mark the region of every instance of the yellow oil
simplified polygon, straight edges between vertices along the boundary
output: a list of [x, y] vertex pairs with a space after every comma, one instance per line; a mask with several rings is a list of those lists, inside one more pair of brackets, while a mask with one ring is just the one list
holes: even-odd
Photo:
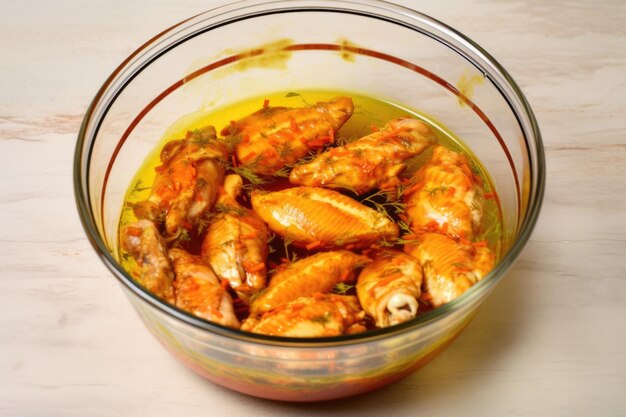
[[[410, 110], [398, 103], [394, 103], [356, 93], [343, 91], [284, 91], [231, 104], [206, 112], [197, 112], [182, 116], [167, 129], [157, 146], [138, 170], [125, 197], [125, 205], [122, 211], [120, 222], [120, 228], [137, 220], [131, 208], [132, 204], [147, 199], [150, 194], [150, 185], [154, 182], [155, 172], [154, 168], [160, 165], [159, 155], [161, 147], [168, 141], [183, 138], [187, 132], [210, 125], [215, 126], [218, 133], [232, 121], [237, 120], [262, 108], [267, 100], [270, 107], [301, 107], [313, 104], [319, 101], [326, 101], [338, 96], [350, 96], [356, 106], [353, 114], [336, 136], [340, 140], [349, 141], [371, 133], [373, 127], [381, 127], [388, 121], [396, 117], [409, 116], [419, 119], [432, 126], [437, 133], [440, 144], [466, 153], [471, 159], [474, 171], [483, 179], [486, 193], [490, 194], [493, 188], [491, 179], [484, 167], [467, 146], [442, 125], [417, 112]], [[501, 215], [496, 198], [485, 199], [485, 212], [483, 226], [483, 231], [477, 240], [486, 240], [499, 259], [501, 247]], [[428, 150], [408, 163], [408, 167], [403, 176], [409, 177], [422, 163], [430, 159], [432, 151]], [[136, 274], [136, 264], [130, 256], [120, 252], [119, 260], [126, 270]]]

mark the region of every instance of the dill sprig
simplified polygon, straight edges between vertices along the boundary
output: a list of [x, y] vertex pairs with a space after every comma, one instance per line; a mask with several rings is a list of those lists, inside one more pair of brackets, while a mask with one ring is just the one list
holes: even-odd
[[288, 165], [287, 165], [276, 171], [271, 175], [274, 177], [285, 178], [289, 178], [292, 167]]
[[344, 295], [346, 294], [356, 286], [354, 285], [348, 284], [344, 282], [338, 282], [334, 287], [332, 292], [336, 294]]
[[355, 135], [350, 135], [352, 136], [339, 136], [335, 138], [335, 142], [336, 146], [344, 146], [358, 139], [359, 137]]
[[198, 217], [193, 221], [193, 225], [197, 231], [197, 234], [200, 236], [204, 234], [208, 229], [213, 220], [214, 216], [214, 212], [210, 212]]
[[140, 179], [138, 179], [129, 195], [129, 199], [135, 198], [137, 194], [142, 192], [148, 190], [152, 189], [154, 187], [151, 185], [147, 186], [143, 186], [143, 181]]
[[273, 173], [272, 176], [276, 177], [287, 178], [291, 175], [290, 174], [294, 167], [307, 164], [312, 162], [320, 154], [314, 151], [309, 151], [307, 155], [298, 159], [295, 163], [287, 164], [280, 169]]
[[245, 217], [246, 213], [245, 209], [241, 207], [224, 204], [217, 202], [211, 211], [206, 211], [203, 215], [198, 217], [194, 219], [192, 223], [195, 229], [198, 236], [202, 236], [208, 229], [215, 218], [221, 215], [230, 214], [235, 215], [241, 217]]
[[217, 214], [233, 214], [242, 217], [246, 215], [246, 211], [244, 208], [237, 206], [224, 204], [222, 203], [216, 203], [214, 207], [214, 212]]
[[296, 97], [300, 98], [305, 105], [309, 107], [313, 106], [308, 102], [306, 100], [300, 93], [294, 92], [290, 92], [285, 95], [286, 98], [291, 98]]
[[131, 259], [135, 259], [126, 251], [121, 251], [121, 257], [123, 261], [127, 263], [131, 261]]
[[247, 164], [249, 165], [232, 166], [228, 169], [232, 172], [240, 176], [248, 182], [242, 186], [247, 192], [253, 190], [263, 185], [271, 182], [268, 178], [264, 176], [257, 173], [254, 169], [254, 164]]
[[187, 134], [191, 142], [195, 144], [202, 145], [207, 145], [212, 141], [216, 140], [217, 137], [215, 128], [212, 126], [207, 126], [191, 131], [190, 130]]
[[[313, 162], [321, 153], [316, 151], [310, 150], [306, 156], [300, 158], [295, 162], [290, 164], [286, 164], [283, 168], [272, 175], [280, 176], [284, 176], [288, 177], [290, 172], [294, 167], [307, 164]], [[288, 175], [284, 175], [285, 172]]]
[[330, 311], [329, 313], [328, 311], [323, 314], [316, 316], [312, 317], [310, 320], [313, 322], [318, 323], [325, 327], [328, 322], [329, 324], [330, 320]]
[[429, 195], [432, 196], [436, 195], [438, 193], [447, 193], [450, 188], [449, 186], [445, 185], [439, 185], [441, 186], [431, 187], [426, 187], [425, 190], [428, 191]]
[[269, 253], [273, 253], [277, 250], [276, 249], [273, 244], [276, 238], [276, 234], [274, 232], [270, 231], [268, 231], [267, 244], [268, 242], [268, 251]]
[[225, 144], [230, 151], [233, 151], [238, 144], [242, 141], [243, 137], [241, 133], [237, 127], [236, 123], [233, 122], [227, 127], [228, 133], [222, 137], [221, 141]]
[[191, 241], [191, 237], [189, 232], [186, 228], [180, 227], [177, 234], [173, 237], [172, 238], [172, 242], [171, 247], [179, 248], [183, 248], [187, 243]]
[[292, 244], [294, 240], [290, 236], [286, 236], [283, 240], [283, 244], [285, 257], [290, 263], [294, 263], [298, 260], [298, 256], [296, 252], [292, 249], [290, 249], [291, 245]]
[[415, 244], [416, 242], [420, 242], [416, 239], [405, 239], [401, 237], [398, 237], [395, 241], [398, 245]]
[[407, 234], [412, 234], [413, 232], [407, 222], [403, 220], [400, 220], [396, 222], [396, 223], [401, 231]]
[[380, 247], [384, 247], [391, 248], [395, 246], [397, 244], [395, 239], [391, 241], [389, 240], [385, 237], [382, 238], [376, 241], [376, 245]]
[[401, 214], [405, 212], [405, 204], [400, 201], [399, 202], [398, 191], [383, 190], [378, 190], [378, 191], [362, 199], [361, 198], [361, 203], [365, 204], [373, 208], [378, 212], [388, 217], [391, 221], [395, 221], [389, 210], [393, 210], [393, 214]]

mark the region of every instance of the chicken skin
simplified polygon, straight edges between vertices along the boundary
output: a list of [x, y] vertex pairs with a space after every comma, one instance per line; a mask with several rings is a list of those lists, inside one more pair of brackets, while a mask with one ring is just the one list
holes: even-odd
[[329, 337], [361, 332], [366, 330], [363, 321], [365, 314], [361, 309], [356, 296], [344, 296], [332, 294], [315, 294], [311, 296], [300, 297], [264, 314], [260, 317], [249, 317], [242, 323], [242, 329], [254, 333], [277, 336], [307, 338], [316, 337]]
[[493, 268], [495, 264], [495, 255], [484, 242], [474, 243], [467, 241], [461, 241], [445, 235], [436, 233], [423, 233], [415, 244], [405, 245], [405, 251], [417, 259], [423, 267], [424, 277], [424, 290], [428, 293], [431, 305], [436, 307], [454, 300], [472, 286], [484, 278]]
[[332, 190], [312, 187], [296, 187], [268, 193], [253, 191], [251, 197], [253, 208], [268, 225], [271, 230], [281, 236], [292, 240], [295, 245], [308, 248], [364, 248], [381, 239], [392, 240], [398, 237], [398, 227], [384, 215], [352, 199]]
[[185, 138], [168, 142], [163, 148], [160, 155], [161, 165], [156, 168], [156, 176], [151, 193], [147, 201], [134, 204], [134, 210], [137, 217], [157, 221], [164, 217], [165, 225], [165, 233], [169, 236], [177, 235], [182, 228], [190, 229], [193, 222], [213, 206], [215, 202], [217, 190], [221, 184], [224, 176], [224, 162], [228, 157], [228, 150], [225, 144], [216, 139], [215, 129], [211, 125], [201, 130], [189, 132]]
[[398, 118], [390, 121], [380, 130], [345, 145], [333, 148], [319, 155], [310, 163], [295, 166], [289, 177], [291, 183], [299, 185], [315, 186], [329, 188], [342, 188], [351, 190], [360, 195], [377, 188], [386, 188], [396, 184], [398, 175], [406, 168], [404, 161], [423, 152], [427, 148], [436, 143], [437, 139], [435, 133], [427, 124], [412, 118]]
[[269, 232], [266, 225], [255, 212], [240, 205], [236, 199], [242, 190], [242, 179], [237, 175], [228, 175], [225, 180], [223, 188], [220, 192], [216, 206], [217, 213], [210, 225], [203, 242], [201, 251], [203, 260], [209, 264], [221, 280], [225, 280], [237, 293], [242, 300], [247, 301], [252, 295], [266, 286], [266, 261], [269, 249], [268, 244]]
[[169, 252], [169, 257], [172, 263], [175, 274], [174, 286], [176, 295], [176, 306], [206, 320], [234, 328], [239, 328], [240, 324], [235, 314], [232, 299], [208, 265], [202, 261], [200, 257], [192, 255], [182, 249], [172, 248]]
[[275, 274], [270, 281], [268, 288], [251, 302], [250, 311], [252, 315], [259, 315], [302, 296], [309, 296], [316, 293], [330, 293], [337, 283], [344, 282], [350, 282], [354, 280], [354, 271], [357, 267], [365, 265], [370, 261], [367, 257], [348, 251], [341, 250], [340, 251], [322, 252], [292, 263]]
[[452, 151], [442, 146], [436, 146], [433, 151], [432, 159], [415, 174], [414, 180], [415, 184], [405, 196], [406, 212], [410, 220], [410, 228], [417, 233], [425, 231], [446, 233], [453, 236], [471, 240], [476, 236], [481, 226], [484, 200], [481, 179], [470, 170], [470, 162], [466, 155]]
[[122, 249], [129, 253], [135, 260], [140, 269], [139, 282], [149, 291], [158, 297], [172, 304], [175, 302], [174, 291], [172, 284], [174, 276], [167, 253], [166, 245], [154, 222], [146, 219], [142, 219], [121, 229], [120, 234], [120, 241]]
[[422, 276], [422, 268], [418, 261], [411, 256], [399, 251], [387, 249], [376, 253], [372, 262], [363, 269], [358, 278], [356, 289], [361, 305], [368, 315], [374, 319], [377, 327], [386, 327], [407, 321], [415, 317], [418, 311], [418, 300], [421, 294]]
[[235, 154], [240, 164], [259, 174], [271, 175], [286, 165], [294, 163], [312, 151], [320, 148], [334, 140], [334, 135], [348, 119], [352, 115], [353, 107], [352, 99], [347, 97], [338, 97], [326, 102], [320, 102], [312, 106], [301, 108], [273, 107], [266, 107], [224, 128], [221, 133], [224, 137], [235, 138], [238, 143], [235, 149]]

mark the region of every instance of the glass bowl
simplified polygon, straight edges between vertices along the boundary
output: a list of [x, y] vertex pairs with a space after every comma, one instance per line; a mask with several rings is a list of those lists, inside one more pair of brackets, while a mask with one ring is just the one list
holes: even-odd
[[[415, 11], [377, 0], [246, 0], [210, 10], [171, 27], [144, 44], [116, 69], [98, 92], [86, 114], [78, 137], [74, 171], [75, 193], [82, 224], [96, 251], [118, 281], [147, 328], [161, 344], [187, 366], [213, 382], [253, 396], [292, 401], [313, 401], [345, 397], [379, 388], [415, 371], [443, 350], [464, 328], [522, 250], [536, 222], [543, 196], [545, 171], [543, 149], [537, 124], [527, 101], [506, 71], [483, 49], [448, 26]], [[136, 172], [168, 128], [183, 115], [209, 111], [251, 97], [278, 92], [308, 89], [352, 91], [384, 99], [423, 112], [446, 126], [472, 149], [491, 175], [502, 211], [502, 240], [499, 263], [487, 277], [452, 302], [399, 325], [355, 335], [315, 339], [292, 339], [251, 334], [207, 322], [161, 301], [135, 282], [120, 265], [117, 235], [124, 196]]]

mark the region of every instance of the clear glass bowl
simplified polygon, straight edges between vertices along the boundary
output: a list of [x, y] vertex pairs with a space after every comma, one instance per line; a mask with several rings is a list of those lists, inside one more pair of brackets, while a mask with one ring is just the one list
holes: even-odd
[[[543, 197], [545, 172], [543, 148], [537, 124], [527, 101], [506, 71], [489, 55], [469, 39], [432, 18], [406, 8], [375, 0], [248, 0], [217, 8], [189, 19], [157, 35], [131, 55], [106, 81], [89, 107], [79, 134], [75, 157], [75, 191], [81, 220], [95, 249], [122, 287], [149, 331], [183, 363], [213, 382], [251, 395], [279, 400], [312, 401], [344, 397], [376, 389], [415, 371], [446, 347], [463, 329], [521, 251], [534, 227]], [[280, 91], [295, 91], [305, 89], [354, 91], [405, 105], [438, 119], [471, 148], [491, 174], [503, 212], [503, 242], [500, 262], [489, 276], [453, 302], [397, 326], [361, 334], [321, 339], [291, 339], [250, 334], [204, 321], [159, 300], [136, 283], [119, 264], [117, 232], [124, 196], [138, 168], [153, 150], [166, 129], [183, 114], [220, 107], [247, 98]]]

